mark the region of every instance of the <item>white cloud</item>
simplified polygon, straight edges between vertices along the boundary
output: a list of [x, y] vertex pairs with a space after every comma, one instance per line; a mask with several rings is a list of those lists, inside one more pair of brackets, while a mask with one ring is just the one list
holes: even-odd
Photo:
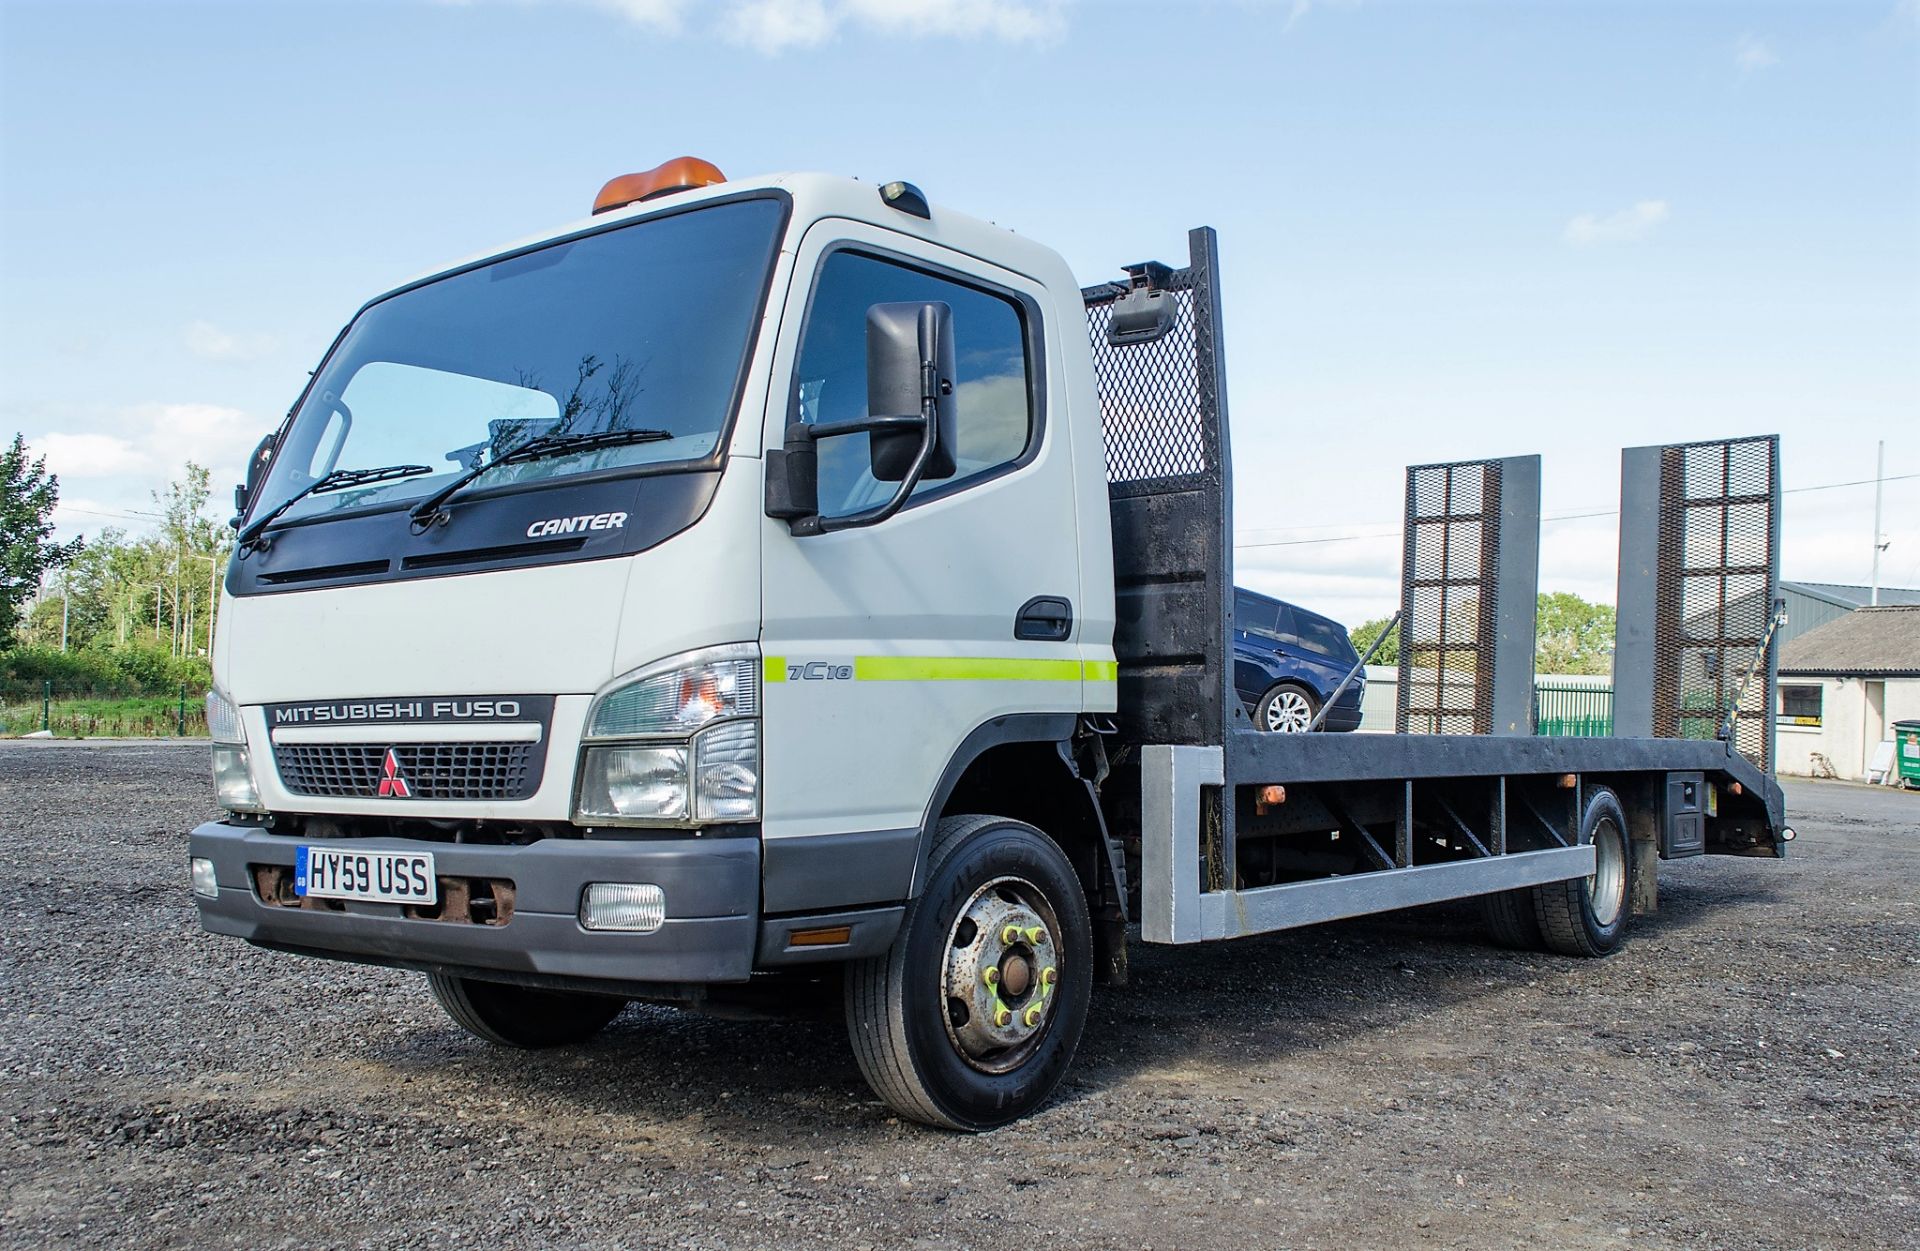
[[1741, 34], [1734, 46], [1734, 60], [1740, 71], [1749, 73], [1765, 69], [1777, 63], [1778, 58], [1765, 41], [1750, 33]]
[[[690, 16], [711, 17], [705, 32], [773, 57], [789, 49], [816, 47], [849, 30], [896, 38], [986, 39], [1009, 44], [1053, 42], [1066, 33], [1066, 8], [1078, 0], [731, 0], [696, 3], [692, 0], [520, 0], [524, 3], [572, 4], [600, 10], [656, 34], [676, 36], [688, 33]], [[436, 0], [453, 8], [481, 3], [506, 3], [510, 0]], [[1322, 3], [1353, 4], [1359, 0], [1318, 0]]]
[[1065, 21], [1060, 0], [840, 0], [839, 10], [846, 19], [884, 33], [919, 38], [929, 37], [990, 38], [1009, 43], [1052, 41], [1064, 33]]
[[1338, 8], [1351, 9], [1359, 7], [1362, 0], [1292, 0], [1282, 30], [1283, 34], [1291, 32], [1297, 24], [1316, 8]]
[[96, 432], [56, 432], [41, 435], [30, 444], [36, 455], [45, 455], [50, 470], [63, 480], [107, 477], [139, 472], [148, 467], [148, 458], [132, 441], [116, 435]]
[[278, 344], [272, 336], [257, 332], [245, 333], [228, 332], [206, 321], [195, 321], [188, 325], [183, 332], [183, 340], [189, 352], [199, 358], [212, 361], [245, 361], [257, 359], [270, 353]]
[[154, 403], [67, 417], [60, 428], [29, 436], [28, 444], [60, 479], [65, 504], [57, 520], [76, 529], [93, 529], [104, 523], [98, 516], [65, 515], [83, 508], [96, 512], [127, 513], [151, 510], [151, 492], [177, 477], [188, 460], [209, 467], [217, 493], [242, 476], [248, 454], [273, 423], [228, 406], [195, 403]]
[[731, 42], [747, 45], [768, 56], [776, 55], [788, 48], [801, 48], [817, 46], [832, 37], [838, 24], [838, 16], [829, 11], [823, 0], [745, 0], [731, 7], [722, 18], [722, 33]]
[[682, 15], [687, 7], [686, 0], [589, 0], [594, 6], [611, 12], [635, 24], [668, 33], [678, 33], [682, 26]]
[[1588, 246], [1639, 241], [1670, 216], [1669, 207], [1665, 200], [1642, 200], [1625, 209], [1607, 215], [1581, 214], [1568, 221], [1563, 233], [1566, 241], [1576, 246]]

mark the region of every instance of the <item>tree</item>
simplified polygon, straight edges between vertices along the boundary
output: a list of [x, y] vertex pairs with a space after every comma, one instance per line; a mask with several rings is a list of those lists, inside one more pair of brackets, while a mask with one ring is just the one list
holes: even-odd
[[1616, 612], [1614, 606], [1590, 602], [1569, 591], [1540, 594], [1537, 611], [1535, 668], [1539, 673], [1557, 674], [1604, 675], [1610, 673], [1615, 632]]
[[51, 516], [58, 502], [58, 479], [46, 471], [44, 456], [30, 459], [23, 436], [16, 433], [9, 447], [0, 454], [0, 645], [12, 640], [24, 606], [36, 592], [45, 572], [70, 560], [83, 548], [81, 539], [64, 544], [49, 541], [53, 528]]
[[[1350, 631], [1350, 638], [1357, 653], [1364, 657], [1368, 649], [1386, 628], [1391, 618], [1385, 617], [1367, 621]], [[1393, 637], [1388, 638], [1370, 660], [1369, 664], [1390, 666], [1398, 664], [1399, 642], [1399, 631], [1396, 629]]]
[[[1537, 600], [1535, 671], [1547, 674], [1603, 675], [1610, 672], [1615, 626], [1615, 610], [1612, 606], [1589, 602], [1572, 592], [1541, 593]], [[1390, 618], [1378, 618], [1363, 623], [1349, 633], [1355, 649], [1362, 655], [1386, 627]], [[1373, 664], [1390, 665], [1398, 664], [1400, 639], [1398, 630], [1373, 657]]]

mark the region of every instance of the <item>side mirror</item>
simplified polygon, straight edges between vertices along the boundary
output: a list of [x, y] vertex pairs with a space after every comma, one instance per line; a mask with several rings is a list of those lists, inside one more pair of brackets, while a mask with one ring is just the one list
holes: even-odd
[[[920, 481], [954, 476], [957, 417], [954, 381], [956, 354], [951, 307], [943, 302], [873, 304], [867, 312], [867, 348], [868, 416], [852, 420], [815, 424], [793, 421], [786, 427], [783, 448], [766, 453], [765, 516], [787, 522], [793, 535], [814, 535], [877, 524], [898, 513]], [[868, 435], [871, 471], [876, 480], [899, 483], [888, 502], [854, 514], [824, 518], [817, 513], [818, 441], [855, 434]]]
[[229, 524], [237, 529], [245, 514], [250, 500], [254, 497], [271, 461], [277, 438], [277, 432], [268, 434], [256, 446], [248, 461], [244, 483], [236, 485], [234, 489], [235, 514]]
[[[867, 312], [866, 347], [868, 411], [870, 418], [918, 417], [931, 422], [932, 445], [918, 478], [936, 480], [952, 477], [956, 470], [957, 411], [954, 384], [956, 352], [951, 307], [943, 302], [875, 304]], [[873, 431], [869, 437], [871, 471], [876, 481], [904, 481], [920, 457], [926, 431], [907, 427]]]

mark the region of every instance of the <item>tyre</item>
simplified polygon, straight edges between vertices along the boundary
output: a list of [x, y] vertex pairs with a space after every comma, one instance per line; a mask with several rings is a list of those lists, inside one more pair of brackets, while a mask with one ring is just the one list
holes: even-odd
[[1536, 916], [1542, 940], [1548, 949], [1569, 956], [1598, 957], [1608, 955], [1621, 944], [1631, 909], [1632, 845], [1622, 807], [1613, 791], [1598, 787], [1587, 800], [1580, 828], [1580, 842], [1593, 844], [1597, 858], [1594, 874], [1584, 878], [1532, 887]]
[[1482, 897], [1481, 906], [1484, 924], [1495, 944], [1512, 949], [1539, 951], [1544, 944], [1536, 913], [1533, 891], [1529, 888], [1500, 892]]
[[907, 907], [899, 934], [889, 953], [849, 965], [845, 980], [845, 1008], [851, 1044], [865, 1079], [887, 1104], [904, 1117], [945, 1128], [975, 1132], [1010, 1122], [1037, 1108], [1051, 1095], [1070, 1065], [1086, 1021], [1093, 977], [1091, 920], [1081, 883], [1060, 848], [1031, 825], [993, 816], [958, 816], [940, 821], [929, 857], [925, 889]]
[[623, 998], [578, 992], [545, 990], [469, 978], [427, 974], [433, 996], [454, 1022], [482, 1040], [501, 1046], [535, 1049], [579, 1043], [595, 1035], [618, 1015], [628, 1002]]
[[1319, 702], [1312, 692], [1298, 685], [1282, 683], [1269, 690], [1260, 700], [1255, 710], [1254, 725], [1260, 730], [1281, 733], [1301, 733], [1307, 731], [1319, 708]]

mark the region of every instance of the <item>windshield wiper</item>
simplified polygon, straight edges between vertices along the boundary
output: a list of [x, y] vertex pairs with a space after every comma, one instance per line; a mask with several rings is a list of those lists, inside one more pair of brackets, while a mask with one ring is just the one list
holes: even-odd
[[237, 546], [242, 555], [254, 549], [264, 550], [269, 544], [264, 538], [265, 530], [292, 506], [310, 495], [333, 492], [357, 486], [433, 473], [432, 467], [416, 464], [404, 464], [375, 468], [334, 470], [293, 494], [241, 531], [237, 537]]
[[614, 429], [603, 431], [538, 436], [518, 445], [484, 464], [466, 470], [412, 509], [410, 513], [417, 533], [447, 517], [443, 505], [453, 496], [487, 472], [508, 464], [529, 462], [600, 448], [661, 441], [675, 437], [670, 431], [654, 429]]

